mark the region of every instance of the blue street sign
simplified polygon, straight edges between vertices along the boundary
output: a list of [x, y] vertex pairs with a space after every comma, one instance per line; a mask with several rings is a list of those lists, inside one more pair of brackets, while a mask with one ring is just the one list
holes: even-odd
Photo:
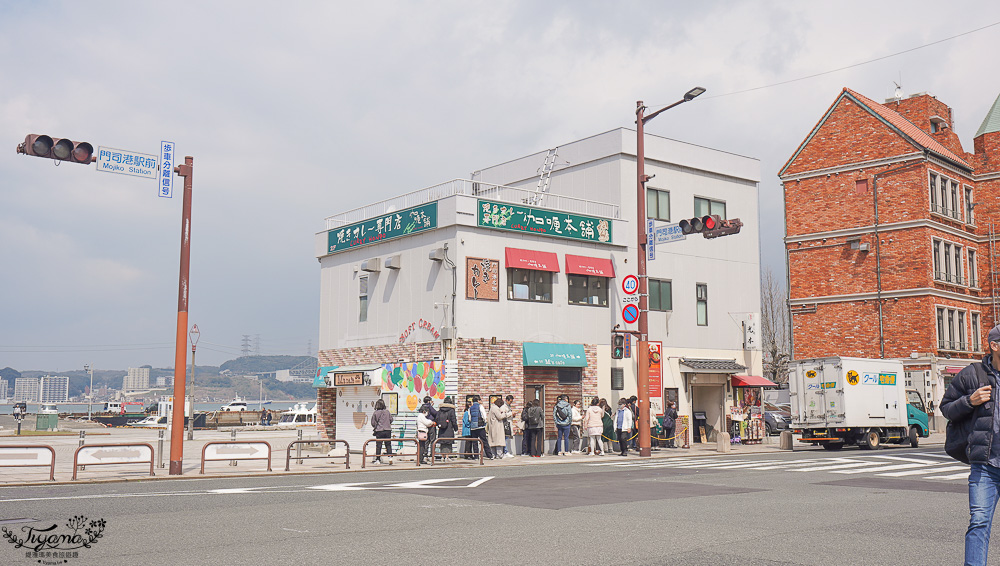
[[647, 261], [653, 261], [655, 258], [655, 237], [654, 233], [655, 227], [654, 219], [647, 219], [647, 252], [648, 254]]
[[162, 165], [158, 177], [158, 196], [166, 198], [172, 198], [174, 177], [173, 170], [175, 159], [175, 143], [167, 141], [161, 141], [160, 161]]
[[655, 230], [655, 242], [658, 244], [687, 239], [686, 236], [677, 223], [660, 227]]
[[637, 305], [633, 304], [627, 304], [622, 310], [622, 317], [625, 322], [629, 324], [635, 323], [639, 317], [639, 310]]

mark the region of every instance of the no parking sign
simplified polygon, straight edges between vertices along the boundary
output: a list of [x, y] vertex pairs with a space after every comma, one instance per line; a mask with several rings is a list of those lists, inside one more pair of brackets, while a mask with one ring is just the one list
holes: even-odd
[[637, 305], [633, 304], [627, 304], [622, 310], [622, 317], [625, 322], [629, 324], [635, 323], [639, 317], [639, 310]]

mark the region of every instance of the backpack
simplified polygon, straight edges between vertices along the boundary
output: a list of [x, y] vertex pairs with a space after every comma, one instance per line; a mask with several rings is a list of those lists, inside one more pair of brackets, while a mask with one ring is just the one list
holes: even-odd
[[[945, 452], [954, 459], [969, 465], [969, 460], [967, 452], [968, 444], [968, 439], [972, 431], [975, 419], [974, 415], [960, 421], [948, 421], [946, 429]], [[980, 388], [989, 384], [986, 374], [985, 366], [980, 362], [974, 364], [976, 375], [978, 379]]]
[[556, 415], [560, 421], [564, 421], [571, 418], [571, 412], [567, 410], [567, 408], [563, 406], [557, 405], [556, 410]]

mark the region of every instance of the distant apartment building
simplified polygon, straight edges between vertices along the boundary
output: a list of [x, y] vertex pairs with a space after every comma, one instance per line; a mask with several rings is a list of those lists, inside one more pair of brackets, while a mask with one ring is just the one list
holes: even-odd
[[8, 397], [8, 380], [4, 379], [0, 379], [0, 400], [7, 401]]
[[123, 379], [123, 391], [128, 391], [145, 390], [149, 389], [150, 381], [150, 368], [146, 367], [138, 368], [133, 368], [129, 367], [127, 375]]
[[167, 387], [171, 387], [173, 384], [173, 376], [169, 375], [164, 376], [159, 376], [154, 379], [156, 388]]
[[13, 402], [39, 402], [39, 382], [38, 378], [30, 377], [21, 377], [15, 379], [15, 384]]
[[902, 360], [906, 373], [906, 385], [920, 391], [935, 406], [955, 373], [984, 354], [984, 333], [999, 322], [1000, 242], [998, 238], [1000, 206], [1000, 98], [993, 104], [974, 137], [974, 153], [965, 152], [953, 128], [953, 110], [930, 94], [899, 95], [881, 104], [845, 87], [778, 173], [784, 188], [786, 228], [785, 239], [793, 336], [793, 358], [800, 359], [835, 355]]
[[44, 376], [39, 379], [39, 402], [45, 402], [56, 403], [68, 401], [69, 385], [69, 378], [64, 376]]

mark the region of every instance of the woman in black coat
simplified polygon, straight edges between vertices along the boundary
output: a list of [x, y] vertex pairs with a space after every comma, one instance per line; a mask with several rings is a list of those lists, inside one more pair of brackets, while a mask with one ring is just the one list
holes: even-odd
[[[455, 438], [458, 428], [455, 407], [452, 397], [448, 396], [444, 400], [438, 409], [438, 415], [436, 420], [438, 427], [438, 439], [451, 439]], [[453, 441], [449, 440], [440, 440], [440, 450], [443, 455], [451, 455], [453, 451]]]

